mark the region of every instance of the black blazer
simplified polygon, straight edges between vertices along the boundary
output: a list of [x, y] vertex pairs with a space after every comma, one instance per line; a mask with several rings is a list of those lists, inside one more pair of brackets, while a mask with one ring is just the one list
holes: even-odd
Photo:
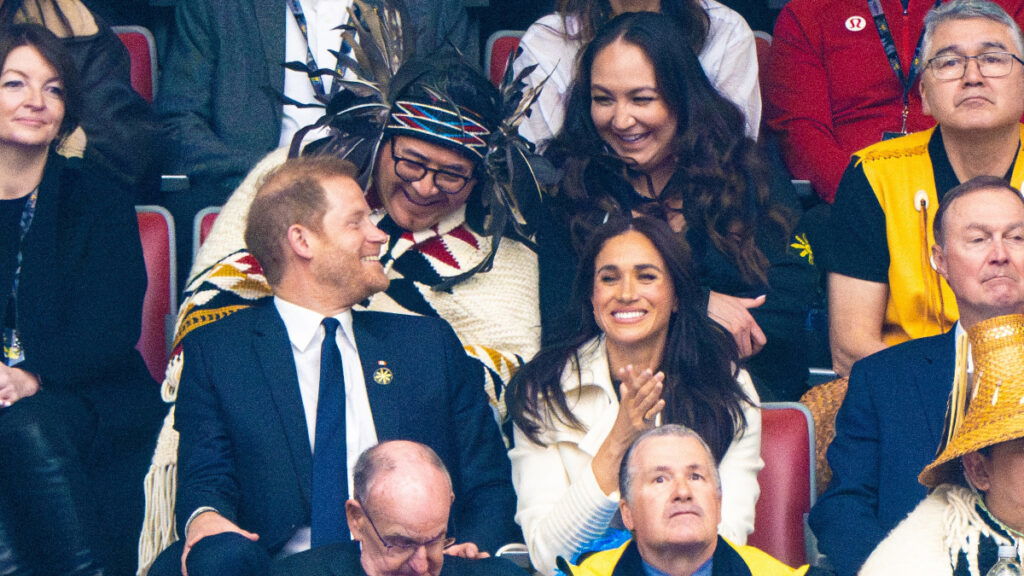
[[[90, 400], [102, 419], [113, 425], [135, 426], [140, 408], [159, 409], [158, 390], [135, 347], [140, 334], [142, 303], [146, 287], [146, 276], [135, 211], [129, 196], [103, 171], [89, 163], [50, 154], [40, 187], [34, 219], [23, 243], [23, 262], [17, 301], [19, 332], [27, 359], [18, 367], [39, 375], [44, 389], [78, 392]], [[0, 293], [0, 311], [6, 310], [12, 271], [5, 271]]]
[[[176, 408], [175, 427], [180, 433], [176, 518], [180, 531], [198, 507], [211, 506], [241, 527], [261, 535], [259, 542], [275, 554], [298, 527], [310, 524], [312, 457], [294, 362], [285, 326], [271, 300], [194, 331], [184, 342], [185, 361]], [[461, 541], [471, 541], [489, 552], [518, 536], [514, 521], [515, 499], [507, 456], [481, 384], [479, 367], [469, 360], [451, 328], [438, 319], [370, 312], [353, 312], [354, 333], [361, 360], [378, 440], [409, 439], [428, 445], [436, 451], [452, 474], [455, 496], [449, 532]], [[377, 384], [372, 377], [382, 361], [395, 375], [391, 383]]]

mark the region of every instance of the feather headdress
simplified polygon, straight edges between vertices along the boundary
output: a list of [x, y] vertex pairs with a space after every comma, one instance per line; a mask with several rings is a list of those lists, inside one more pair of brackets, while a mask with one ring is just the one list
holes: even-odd
[[[293, 140], [289, 155], [302, 153], [331, 154], [354, 161], [359, 168], [360, 183], [366, 190], [372, 187], [373, 168], [386, 137], [402, 133], [455, 149], [476, 163], [477, 182], [466, 210], [479, 216], [466, 222], [492, 240], [489, 255], [473, 268], [434, 286], [434, 290], [446, 290], [476, 273], [490, 269], [502, 236], [511, 236], [530, 246], [543, 187], [552, 184], [555, 178], [554, 170], [534, 152], [532, 145], [518, 134], [518, 129], [544, 84], [529, 88], [524, 80], [534, 69], [530, 67], [514, 75], [511, 54], [501, 85], [496, 88], [458, 54], [411, 58], [411, 42], [406, 42], [404, 31], [407, 24], [401, 4], [394, 0], [378, 1], [354, 0], [348, 24], [342, 27], [343, 37], [351, 48], [351, 54], [336, 53], [349, 73], [339, 74], [333, 70], [311, 69], [304, 63], [295, 62], [285, 65], [315, 75], [332, 74], [341, 89], [321, 101], [326, 114], [314, 124], [299, 131]], [[300, 150], [304, 138], [310, 131], [327, 128], [331, 135]]]

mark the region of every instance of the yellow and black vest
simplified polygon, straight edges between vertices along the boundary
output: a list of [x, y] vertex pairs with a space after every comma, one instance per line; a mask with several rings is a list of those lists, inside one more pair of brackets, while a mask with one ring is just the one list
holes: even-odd
[[[958, 310], [954, 295], [948, 285], [931, 266], [931, 251], [934, 241], [932, 226], [938, 203], [933, 167], [928, 151], [928, 145], [935, 128], [891, 140], [880, 142], [854, 153], [884, 213], [890, 263], [888, 274], [889, 292], [883, 327], [883, 339], [890, 346], [912, 339], [940, 334], [949, 329], [958, 318]], [[1018, 150], [1010, 183], [1019, 189], [1024, 178], [1024, 152]], [[1024, 125], [1021, 125], [1021, 141], [1024, 142]]]

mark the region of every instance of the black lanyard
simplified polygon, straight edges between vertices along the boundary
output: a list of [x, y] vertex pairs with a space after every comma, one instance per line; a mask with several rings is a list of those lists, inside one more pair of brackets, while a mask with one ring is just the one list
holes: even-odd
[[[901, 133], [907, 133], [907, 120], [909, 113], [909, 97], [911, 89], [922, 68], [920, 64], [920, 53], [923, 40], [923, 33], [919, 36], [911, 62], [909, 73], [905, 73], [899, 58], [895, 43], [880, 0], [868, 0], [868, 5], [889, 63], [901, 86], [903, 107], [901, 119]], [[935, 7], [939, 6], [943, 0], [936, 0]]]
[[24, 354], [17, 331], [17, 306], [16, 301], [23, 256], [23, 249], [24, 239], [30, 227], [34, 217], [38, 192], [38, 186], [29, 195], [23, 208], [20, 220], [19, 246], [11, 291], [5, 314], [2, 333], [3, 341], [3, 363], [8, 366], [14, 366], [24, 361]]
[[[326, 93], [321, 75], [313, 54], [310, 47], [307, 22], [299, 0], [288, 0], [288, 5], [307, 44], [307, 70], [311, 72], [308, 77], [319, 100], [326, 102], [329, 97]], [[340, 84], [337, 79], [342, 77], [346, 69], [343, 63], [342, 56], [351, 52], [351, 48], [343, 38], [334, 70], [336, 81], [332, 83], [330, 95], [332, 97], [340, 90]]]

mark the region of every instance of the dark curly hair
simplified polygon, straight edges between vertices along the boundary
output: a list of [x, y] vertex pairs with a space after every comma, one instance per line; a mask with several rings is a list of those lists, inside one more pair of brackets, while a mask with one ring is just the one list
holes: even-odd
[[601, 250], [608, 241], [629, 231], [636, 231], [650, 240], [665, 262], [667, 275], [671, 278], [679, 308], [671, 316], [661, 366], [655, 368], [665, 373], [663, 396], [666, 403], [662, 417], [665, 423], [681, 423], [696, 430], [711, 448], [716, 460], [720, 460], [734, 439], [741, 434], [746, 424], [742, 409], [749, 400], [737, 381], [738, 352], [734, 340], [698, 306], [702, 293], [692, 271], [689, 249], [664, 221], [648, 217], [612, 219], [595, 230], [584, 251], [577, 271], [570, 310], [574, 313], [578, 330], [573, 336], [544, 349], [518, 371], [508, 389], [507, 401], [513, 421], [533, 442], [541, 443], [542, 428], [550, 425], [544, 414], [549, 414], [553, 421], [577, 429], [583, 429], [583, 424], [573, 415], [561, 382], [563, 370], [571, 362], [579, 373], [578, 349], [602, 333], [595, 319], [592, 301], [596, 260]]
[[591, 116], [591, 89], [592, 67], [597, 54], [615, 42], [622, 41], [641, 49], [653, 68], [659, 92], [678, 120], [672, 145], [677, 169], [664, 189], [647, 191], [657, 202], [658, 216], [677, 210], [680, 202], [687, 225], [702, 228], [715, 247], [730, 258], [746, 282], [765, 284], [768, 261], [755, 242], [758, 225], [777, 226], [780, 239], [787, 235], [791, 226], [787, 214], [769, 205], [769, 174], [755, 142], [744, 135], [745, 120], [740, 109], [713, 88], [693, 51], [678, 39], [681, 33], [675, 20], [660, 13], [643, 12], [622, 14], [604, 26], [584, 52], [568, 100], [565, 123], [548, 148], [547, 156], [566, 173], [559, 193], [568, 213], [577, 248], [607, 212], [629, 212], [632, 208], [627, 201], [595, 186], [604, 180], [593, 175], [602, 172], [612, 175], [637, 175], [636, 167], [628, 160], [616, 156], [600, 136]]

